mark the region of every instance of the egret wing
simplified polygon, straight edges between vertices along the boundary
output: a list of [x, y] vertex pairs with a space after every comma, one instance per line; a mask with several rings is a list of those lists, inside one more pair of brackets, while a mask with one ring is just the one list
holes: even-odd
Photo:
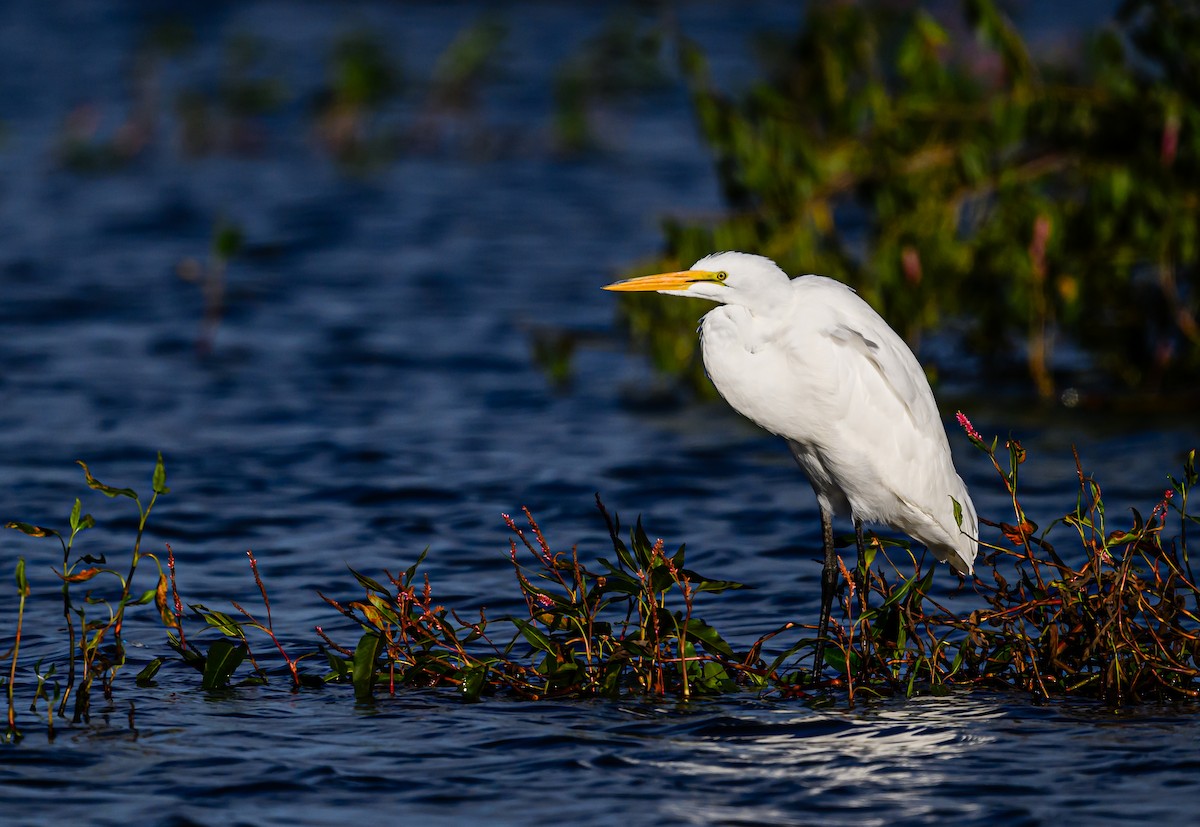
[[924, 430], [939, 422], [936, 404], [921, 366], [905, 343], [875, 314], [876, 325], [864, 326], [860, 318], [855, 323], [839, 322], [825, 332], [832, 340], [857, 353], [862, 358], [858, 365], [869, 365], [911, 418], [919, 430]]

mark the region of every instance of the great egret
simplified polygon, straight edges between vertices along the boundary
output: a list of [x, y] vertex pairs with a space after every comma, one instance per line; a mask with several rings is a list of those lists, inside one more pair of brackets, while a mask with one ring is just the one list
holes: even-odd
[[[865, 301], [846, 285], [826, 277], [811, 275], [791, 279], [767, 257], [737, 252], [721, 252], [703, 258], [688, 270], [633, 278], [605, 286], [611, 291], [649, 291], [713, 301], [721, 305], [704, 315], [699, 328], [704, 366], [716, 389], [734, 409], [769, 432], [783, 437], [814, 488], [821, 513], [824, 553], [822, 600], [814, 672], [819, 674], [836, 584], [837, 565], [831, 521], [836, 514], [854, 520], [860, 559], [863, 553], [862, 522], [882, 524], [913, 537], [960, 574], [971, 574], [977, 550], [977, 516], [966, 487], [954, 468], [947, 437], [925, 374], [909, 347]], [[955, 501], [961, 506], [961, 527], [955, 516]]]

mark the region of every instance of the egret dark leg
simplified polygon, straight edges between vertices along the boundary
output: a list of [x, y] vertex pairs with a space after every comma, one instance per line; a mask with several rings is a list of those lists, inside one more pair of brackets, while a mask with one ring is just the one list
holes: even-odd
[[814, 683], [819, 679], [824, 663], [824, 653], [836, 587], [837, 563], [833, 538], [832, 514], [822, 508], [821, 513], [824, 553], [824, 559], [821, 583], [822, 587], [821, 606], [813, 672]]

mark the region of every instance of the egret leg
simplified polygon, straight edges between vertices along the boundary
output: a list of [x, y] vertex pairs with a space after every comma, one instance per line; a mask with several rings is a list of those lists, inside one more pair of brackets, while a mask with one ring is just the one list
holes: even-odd
[[814, 683], [819, 679], [824, 663], [824, 655], [833, 601], [836, 589], [837, 560], [834, 548], [832, 520], [832, 514], [821, 508], [822, 529], [824, 549], [824, 559], [821, 583], [822, 587], [821, 604], [813, 672]]

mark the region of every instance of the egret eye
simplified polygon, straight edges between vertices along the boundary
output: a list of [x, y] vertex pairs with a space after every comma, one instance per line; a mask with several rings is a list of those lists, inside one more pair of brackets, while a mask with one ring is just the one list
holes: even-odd
[[715, 277], [718, 282], [722, 282], [726, 281], [728, 275], [725, 271], [721, 271], [717, 273]]

